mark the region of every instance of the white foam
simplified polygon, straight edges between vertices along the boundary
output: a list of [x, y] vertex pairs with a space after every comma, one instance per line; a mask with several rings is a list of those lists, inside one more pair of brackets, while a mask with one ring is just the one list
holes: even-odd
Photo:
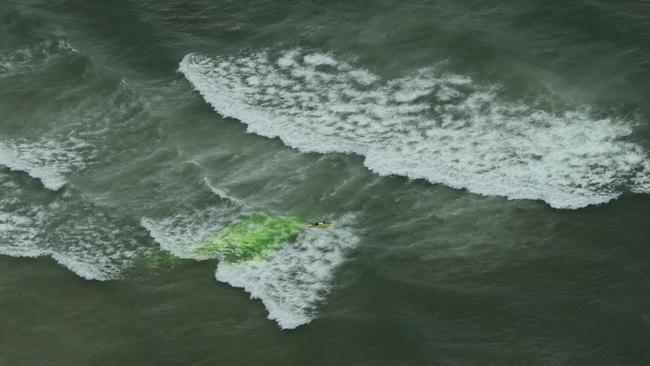
[[19, 141], [8, 141], [0, 142], [0, 164], [5, 166], [14, 171], [22, 171], [34, 178], [39, 179], [46, 188], [56, 191], [63, 187], [66, 182], [66, 176], [84, 168], [84, 162], [82, 157], [78, 150], [84, 148], [85, 144], [79, 140], [75, 139], [70, 139], [64, 143], [48, 140], [44, 140], [35, 142]]
[[317, 316], [317, 307], [329, 292], [336, 268], [344, 261], [346, 252], [357, 244], [358, 240], [349, 227], [337, 223], [333, 229], [307, 229], [294, 244], [288, 244], [278, 252], [261, 261], [253, 261], [234, 263], [223, 261], [218, 264], [215, 274], [217, 280], [243, 289], [250, 294], [251, 298], [260, 299], [268, 311], [268, 319], [275, 320], [281, 329], [292, 329], [308, 323]]
[[365, 156], [365, 165], [380, 175], [395, 174], [422, 179], [481, 194], [503, 196], [513, 199], [540, 199], [557, 208], [577, 208], [606, 202], [620, 195], [622, 187], [639, 192], [648, 192], [650, 171], [647, 155], [639, 145], [623, 140], [633, 132], [629, 124], [615, 118], [597, 118], [586, 107], [555, 113], [531, 107], [522, 102], [505, 101], [498, 87], [477, 85], [468, 77], [440, 72], [433, 68], [422, 69], [412, 75], [392, 80], [383, 80], [378, 76], [324, 54], [290, 50], [275, 59], [262, 52], [249, 55], [211, 58], [191, 53], [182, 60], [179, 69], [215, 110], [223, 116], [235, 118], [247, 124], [249, 132], [272, 138], [279, 137], [286, 144], [303, 151], [326, 153], [333, 152], [354, 153]]
[[315, 53], [313, 54], [306, 54], [303, 58], [305, 64], [315, 66], [325, 65], [328, 66], [337, 66], [338, 62], [330, 56], [325, 54]]
[[634, 185], [632, 190], [637, 193], [646, 193], [646, 194], [650, 193], [650, 175], [645, 173], [650, 171], [650, 161], [647, 160], [642, 163], [644, 168], [638, 169], [636, 175], [634, 179]]
[[197, 254], [205, 241], [212, 237], [234, 219], [236, 213], [236, 209], [219, 207], [214, 207], [207, 209], [189, 213], [179, 214], [165, 218], [156, 219], [144, 217], [141, 220], [141, 226], [147, 230], [150, 235], [161, 248], [170, 252], [176, 256], [181, 258], [202, 260], [210, 258], [197, 257]]
[[93, 261], [87, 262], [69, 255], [55, 252], [51, 253], [42, 253], [52, 257], [56, 262], [72, 271], [77, 275], [88, 280], [95, 280], [104, 281], [119, 277], [122, 269], [114, 269], [107, 271], [105, 267], [97, 266], [97, 263]]
[[0, 211], [0, 254], [17, 257], [37, 257], [42, 255], [42, 251], [36, 244], [37, 228], [39, 224], [36, 217], [31, 217], [17, 213], [4, 211]]
[[[345, 252], [356, 245], [358, 240], [348, 225], [354, 218], [345, 216], [331, 229], [310, 229], [302, 233], [295, 243], [286, 244], [281, 250], [260, 261], [232, 263], [223, 260], [218, 263], [215, 275], [217, 280], [241, 288], [250, 293], [252, 298], [260, 299], [268, 310], [270, 319], [275, 320], [282, 329], [292, 329], [300, 325], [308, 323], [316, 316], [316, 306], [323, 301], [329, 289], [336, 268], [343, 262]], [[213, 208], [187, 213], [180, 213], [170, 217], [155, 219], [143, 217], [140, 224], [149, 231], [151, 237], [164, 249], [179, 257], [198, 260], [215, 259], [198, 255], [206, 240], [210, 238], [236, 220], [239, 214], [234, 207]]]
[[0, 254], [17, 257], [32, 257], [49, 256], [59, 263], [83, 278], [95, 280], [107, 280], [118, 278], [131, 264], [133, 259], [140, 253], [144, 253], [151, 249], [138, 236], [137, 227], [133, 227], [110, 216], [107, 212], [100, 208], [74, 198], [71, 194], [60, 196], [49, 202], [38, 202], [38, 195], [28, 192], [17, 183], [12, 175], [0, 171]]

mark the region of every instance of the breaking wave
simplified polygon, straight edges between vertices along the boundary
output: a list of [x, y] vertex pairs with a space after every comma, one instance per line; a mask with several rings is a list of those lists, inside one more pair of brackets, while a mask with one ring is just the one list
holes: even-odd
[[0, 142], [0, 164], [5, 166], [12, 170], [25, 172], [34, 178], [39, 179], [46, 188], [56, 191], [65, 185], [67, 176], [83, 168], [85, 164], [82, 155], [78, 152], [87, 146], [83, 141], [72, 139], [62, 143], [47, 140], [35, 142], [17, 141], [12, 141]]
[[343, 218], [342, 222], [336, 222], [333, 229], [306, 229], [299, 237], [296, 242], [286, 246], [262, 261], [249, 261], [233, 263], [226, 261], [219, 262], [215, 274], [217, 280], [245, 290], [252, 298], [261, 300], [268, 312], [268, 319], [275, 320], [281, 329], [292, 329], [310, 322], [317, 317], [317, 306], [323, 301], [328, 292], [336, 270], [344, 261], [346, 252], [357, 245], [358, 239], [349, 227], [343, 223], [350, 218]]
[[524, 103], [505, 101], [498, 87], [477, 85], [470, 77], [442, 72], [434, 68], [424, 68], [409, 76], [388, 80], [326, 54], [291, 50], [274, 57], [264, 52], [240, 56], [208, 57], [192, 53], [184, 57], [178, 68], [212, 107], [222, 116], [235, 118], [247, 124], [249, 132], [272, 138], [277, 136], [286, 144], [302, 151], [323, 153], [338, 152], [363, 155], [368, 168], [382, 175], [400, 175], [415, 179], [419, 178], [484, 195], [503, 196], [512, 199], [540, 199], [553, 207], [573, 209], [607, 202], [617, 197], [626, 189], [636, 192], [650, 192], [650, 161], [641, 146], [623, 139], [633, 133], [631, 124], [613, 117], [597, 118], [586, 107], [557, 113], [530, 107]]
[[15, 176], [5, 171], [0, 171], [0, 187], [3, 191], [0, 195], [0, 255], [7, 255], [17, 257], [32, 257], [49, 256], [62, 265], [85, 279], [106, 280], [117, 278], [127, 269], [136, 257], [154, 249], [146, 244], [146, 235], [138, 226], [130, 223], [126, 220], [115, 217], [106, 210], [78, 199], [73, 199], [70, 194], [53, 197], [46, 195], [36, 195], [25, 187], [25, 182], [18, 182]]
[[[328, 229], [308, 229], [302, 232], [294, 243], [287, 243], [278, 251], [265, 257], [264, 259], [233, 262], [223, 259], [218, 262], [215, 274], [217, 280], [247, 291], [252, 298], [260, 299], [268, 311], [269, 319], [275, 320], [282, 329], [292, 329], [309, 322], [317, 316], [317, 307], [324, 299], [329, 290], [335, 271], [344, 260], [346, 252], [357, 245], [358, 239], [349, 225], [354, 219], [346, 216], [333, 223], [335, 227]], [[142, 218], [141, 224], [162, 248], [181, 258], [203, 260], [207, 258], [197, 254], [205, 244], [219, 232], [252, 212], [246, 204], [228, 195], [222, 190], [210, 185], [210, 189], [230, 205], [217, 205], [201, 210], [194, 210], [161, 218]]]

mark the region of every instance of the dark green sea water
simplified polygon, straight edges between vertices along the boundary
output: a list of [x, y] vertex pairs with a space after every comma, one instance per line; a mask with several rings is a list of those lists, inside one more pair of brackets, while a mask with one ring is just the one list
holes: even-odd
[[[650, 365], [650, 29], [650, 1], [178, 1], [0, 0], [0, 365]], [[331, 229], [309, 229], [264, 259], [248, 262], [200, 257], [202, 243], [255, 215], [334, 223]]]

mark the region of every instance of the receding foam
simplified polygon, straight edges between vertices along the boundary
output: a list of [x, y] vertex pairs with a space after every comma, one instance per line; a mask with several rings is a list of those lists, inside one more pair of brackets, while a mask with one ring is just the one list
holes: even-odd
[[415, 179], [419, 178], [484, 195], [504, 196], [513, 199], [539, 199], [556, 208], [577, 208], [606, 202], [619, 196], [623, 189], [639, 192], [649, 192], [650, 170], [648, 156], [639, 145], [623, 140], [632, 133], [631, 124], [613, 117], [597, 118], [588, 108], [551, 112], [529, 106], [522, 102], [505, 101], [498, 87], [478, 85], [469, 77], [441, 72], [434, 68], [424, 68], [409, 76], [387, 81], [364, 69], [357, 68], [328, 54], [289, 50], [274, 58], [263, 52], [246, 55], [210, 57], [190, 53], [181, 61], [179, 69], [215, 110], [223, 116], [235, 118], [247, 124], [249, 132], [272, 138], [277, 136], [286, 144], [302, 151], [323, 153], [338, 152], [364, 155], [366, 166], [381, 175], [400, 175]]

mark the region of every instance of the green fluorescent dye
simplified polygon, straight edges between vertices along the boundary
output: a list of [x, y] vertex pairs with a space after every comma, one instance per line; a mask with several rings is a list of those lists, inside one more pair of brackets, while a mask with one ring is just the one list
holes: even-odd
[[229, 260], [240, 261], [263, 259], [268, 254], [281, 248], [283, 244], [295, 241], [297, 237], [304, 229], [304, 223], [293, 218], [274, 217], [261, 214], [256, 214], [224, 229], [213, 238], [208, 240], [195, 253], [198, 259], [208, 258], [223, 257]]

